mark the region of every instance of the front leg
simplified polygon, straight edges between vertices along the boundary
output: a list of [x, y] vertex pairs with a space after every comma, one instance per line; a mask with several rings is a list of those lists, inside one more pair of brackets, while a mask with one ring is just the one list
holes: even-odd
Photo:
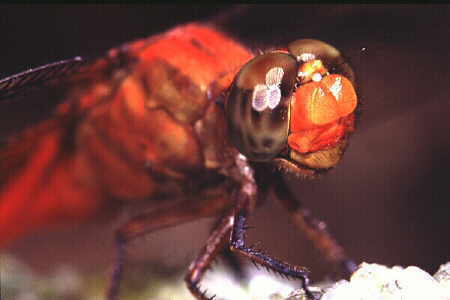
[[293, 265], [270, 256], [259, 249], [247, 245], [245, 241], [245, 237], [247, 226], [247, 220], [250, 214], [254, 210], [257, 194], [257, 188], [253, 174], [253, 169], [249, 167], [245, 158], [241, 155], [238, 159], [237, 164], [241, 177], [241, 184], [240, 188], [236, 190], [233, 196], [235, 203], [234, 217], [230, 242], [230, 246], [231, 250], [241, 254], [255, 263], [277, 272], [288, 277], [299, 278], [302, 282], [302, 286], [309, 298], [316, 299], [308, 288], [309, 278], [309, 271], [304, 267]]
[[206, 295], [206, 290], [202, 290], [199, 285], [202, 278], [219, 252], [222, 246], [226, 243], [229, 237], [229, 246], [231, 250], [248, 258], [255, 263], [261, 265], [282, 275], [289, 277], [297, 278], [302, 281], [302, 286], [310, 299], [315, 299], [314, 294], [308, 289], [309, 277], [308, 279], [309, 272], [305, 267], [296, 266], [272, 257], [253, 247], [247, 246], [245, 242], [246, 225], [247, 219], [256, 206], [257, 194], [257, 188], [254, 177], [253, 170], [248, 164], [246, 158], [240, 154], [236, 158], [236, 168], [232, 171], [232, 176], [239, 185], [232, 191], [231, 196], [234, 201], [234, 208], [229, 214], [224, 215], [216, 228], [211, 235], [195, 261], [191, 265], [188, 273], [185, 279], [192, 294], [199, 300], [208, 300], [215, 297]]
[[300, 279], [302, 282], [302, 286], [306, 293], [310, 299], [315, 299], [313, 293], [308, 289], [309, 277], [309, 271], [305, 268], [300, 266], [292, 265], [286, 262], [282, 261], [267, 254], [262, 251], [251, 246], [246, 246], [245, 237], [247, 226], [247, 221], [250, 210], [249, 204], [250, 200], [244, 189], [241, 189], [236, 195], [238, 204], [235, 211], [234, 220], [231, 237], [230, 246], [231, 250], [241, 254], [246, 257], [247, 257], [253, 262], [275, 271], [281, 275]]

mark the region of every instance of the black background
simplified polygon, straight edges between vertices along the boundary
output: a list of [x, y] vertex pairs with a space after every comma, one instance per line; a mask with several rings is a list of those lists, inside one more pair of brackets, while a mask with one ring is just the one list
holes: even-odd
[[[309, 5], [305, 6], [253, 6], [225, 19], [222, 27], [254, 50], [268, 46], [281, 45], [298, 38], [317, 38], [331, 43], [349, 56], [357, 74], [363, 106], [359, 127], [341, 164], [329, 174], [314, 181], [291, 182], [300, 200], [318, 216], [327, 221], [330, 229], [356, 260], [395, 265], [418, 265], [431, 273], [450, 258], [449, 228], [450, 158], [450, 56], [450, 12], [448, 6], [395, 6]], [[83, 6], [2, 6], [0, 14], [0, 77], [38, 65], [78, 55], [94, 56], [122, 43], [161, 32], [175, 25], [194, 20], [203, 20], [231, 8], [227, 6], [186, 6], [182, 5], [156, 6], [87, 5]], [[112, 259], [111, 233], [118, 221], [101, 221], [97, 223], [51, 231], [42, 231], [16, 243], [8, 251], [21, 257], [39, 270], [47, 271], [60, 262], [70, 262], [86, 270], [105, 268]], [[250, 234], [250, 239], [261, 241], [267, 251], [290, 261], [309, 267], [318, 280], [330, 269], [304, 238], [289, 222], [286, 214], [276, 201], [269, 201], [254, 216], [251, 223], [256, 227]], [[161, 232], [133, 244], [133, 260], [139, 261], [160, 259], [168, 265], [185, 268], [206, 239], [210, 221], [201, 221]], [[31, 99], [20, 103], [4, 103], [0, 105], [0, 131], [3, 136], [43, 115], [35, 112], [49, 111], [53, 104], [41, 99]]]

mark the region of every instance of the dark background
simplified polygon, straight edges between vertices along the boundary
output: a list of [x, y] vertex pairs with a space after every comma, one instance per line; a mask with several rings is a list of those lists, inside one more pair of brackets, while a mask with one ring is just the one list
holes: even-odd
[[[358, 129], [341, 164], [327, 175], [314, 181], [291, 182], [300, 200], [318, 216], [327, 221], [330, 229], [356, 260], [394, 265], [416, 265], [434, 273], [438, 266], [450, 259], [449, 227], [450, 129], [450, 29], [450, 11], [448, 6], [393, 6], [309, 5], [305, 6], [254, 6], [223, 19], [223, 28], [253, 49], [283, 44], [298, 38], [317, 38], [331, 43], [349, 56], [357, 74], [363, 107]], [[78, 55], [94, 56], [122, 43], [161, 32], [175, 25], [194, 20], [203, 20], [231, 8], [227, 6], [105, 6], [101, 5], [79, 6], [2, 6], [0, 14], [0, 77], [38, 65]], [[38, 270], [47, 271], [60, 262], [71, 262], [84, 270], [106, 270], [112, 259], [111, 233], [118, 222], [102, 220], [95, 223], [52, 231], [42, 231], [16, 243], [8, 251], [24, 259]], [[285, 259], [309, 267], [315, 279], [320, 279], [330, 268], [288, 221], [287, 215], [276, 201], [269, 201], [254, 216], [251, 223], [256, 227], [250, 234], [250, 239], [261, 241], [267, 251]], [[206, 239], [211, 220], [204, 220], [158, 233], [132, 244], [133, 261], [158, 260], [169, 266], [185, 268]], [[30, 99], [24, 102], [0, 104], [0, 131], [3, 136], [43, 115], [35, 112], [49, 111], [53, 104], [41, 99]]]

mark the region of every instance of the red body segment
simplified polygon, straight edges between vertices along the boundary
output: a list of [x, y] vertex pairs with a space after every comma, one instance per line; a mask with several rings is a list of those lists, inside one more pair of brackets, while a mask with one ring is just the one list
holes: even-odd
[[[195, 195], [201, 197], [211, 192], [207, 186], [203, 186], [201, 178], [210, 179], [214, 177], [218, 169], [226, 164], [230, 157], [227, 153], [234, 150], [227, 143], [225, 123], [222, 109], [213, 102], [229, 86], [240, 67], [252, 57], [251, 52], [223, 34], [210, 27], [196, 24], [188, 24], [151, 38], [137, 41], [122, 48], [110, 51], [108, 56], [87, 67], [86, 71], [67, 80], [68, 89], [65, 102], [59, 106], [53, 118], [25, 131], [12, 139], [0, 152], [0, 171], [3, 175], [0, 184], [0, 248], [26, 233], [48, 224], [79, 221], [116, 202], [150, 200]], [[111, 65], [122, 53], [130, 62], [111, 71]]]

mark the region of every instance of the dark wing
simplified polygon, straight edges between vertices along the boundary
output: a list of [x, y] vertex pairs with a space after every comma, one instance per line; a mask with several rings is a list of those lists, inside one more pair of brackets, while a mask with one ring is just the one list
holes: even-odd
[[80, 67], [86, 64], [86, 60], [78, 56], [73, 58], [59, 61], [30, 69], [20, 73], [12, 75], [0, 80], [0, 101], [20, 93], [23, 93], [31, 88], [43, 85], [56, 79], [65, 77], [78, 71]]

